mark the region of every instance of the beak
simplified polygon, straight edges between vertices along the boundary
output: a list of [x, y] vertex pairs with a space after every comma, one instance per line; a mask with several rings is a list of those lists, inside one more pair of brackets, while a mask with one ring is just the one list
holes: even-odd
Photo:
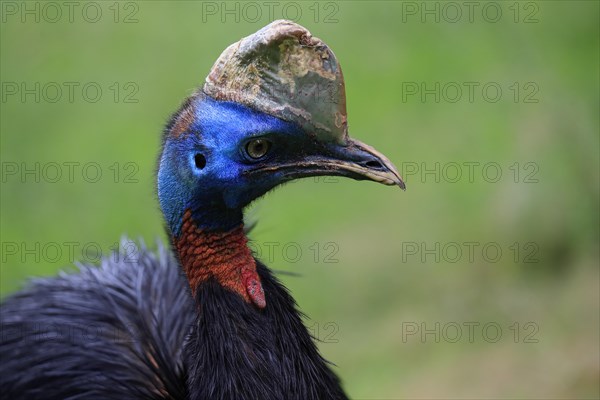
[[336, 171], [335, 175], [344, 176], [359, 180], [371, 180], [385, 185], [392, 186], [397, 185], [404, 191], [406, 187], [397, 169], [394, 165], [387, 157], [370, 146], [355, 139], [348, 139], [348, 146], [337, 146], [334, 150], [334, 157], [322, 161], [324, 166], [328, 166]]
[[314, 176], [342, 176], [359, 180], [369, 180], [390, 186], [396, 185], [405, 191], [405, 185], [397, 169], [389, 159], [372, 147], [350, 137], [345, 145], [335, 144], [328, 144], [323, 154], [313, 154], [293, 163], [281, 165], [273, 165], [260, 168], [261, 172], [281, 173], [285, 181], [300, 178]]

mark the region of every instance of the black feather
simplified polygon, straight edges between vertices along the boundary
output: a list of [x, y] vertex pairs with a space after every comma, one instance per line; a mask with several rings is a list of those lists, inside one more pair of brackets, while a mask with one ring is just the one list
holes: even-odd
[[2, 305], [0, 317], [0, 392], [5, 399], [185, 399], [185, 369], [182, 356], [183, 344], [194, 319], [193, 302], [185, 279], [181, 276], [178, 264], [166, 250], [160, 247], [157, 256], [141, 246], [136, 260], [127, 259], [121, 253], [102, 260], [100, 267], [82, 266], [79, 273], [63, 274], [54, 278], [36, 280], [26, 289], [6, 299]]
[[2, 305], [0, 317], [0, 392], [3, 399], [296, 399], [346, 399], [338, 380], [318, 351], [298, 312], [294, 301], [285, 288], [264, 265], [257, 263], [267, 301], [267, 308], [260, 310], [243, 301], [240, 296], [209, 280], [198, 288], [196, 306], [177, 262], [168, 251], [159, 246], [157, 255], [140, 246], [135, 261], [116, 254], [102, 261], [100, 266], [82, 266], [80, 272], [35, 281], [26, 289], [6, 299]]
[[191, 399], [223, 398], [230, 399], [346, 399], [338, 379], [330, 369], [326, 361], [321, 357], [296, 308], [295, 302], [286, 289], [263, 264], [258, 263], [258, 268], [267, 301], [267, 307], [260, 311], [217, 283], [210, 281], [201, 286], [197, 293], [197, 302], [200, 306], [199, 316], [186, 347], [186, 353], [190, 358], [189, 384]]

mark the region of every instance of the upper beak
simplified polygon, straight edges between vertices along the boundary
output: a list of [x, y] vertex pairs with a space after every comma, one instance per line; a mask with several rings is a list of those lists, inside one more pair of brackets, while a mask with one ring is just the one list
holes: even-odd
[[405, 190], [406, 186], [394, 164], [384, 155], [365, 143], [349, 138], [347, 146], [336, 146], [333, 152], [333, 157], [322, 160], [323, 165], [329, 166], [337, 171], [336, 175], [341, 175], [360, 180], [370, 180], [391, 186], [396, 185]]
[[298, 178], [313, 176], [342, 176], [360, 180], [369, 180], [392, 186], [396, 185], [405, 191], [405, 185], [397, 169], [389, 159], [372, 147], [350, 137], [345, 145], [329, 143], [323, 153], [310, 155], [298, 161], [289, 164], [262, 166], [253, 172], [277, 172], [283, 175], [285, 180], [290, 180]]

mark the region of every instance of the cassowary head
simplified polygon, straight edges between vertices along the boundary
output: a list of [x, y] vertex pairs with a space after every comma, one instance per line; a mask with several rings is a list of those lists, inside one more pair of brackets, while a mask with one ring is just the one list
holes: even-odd
[[242, 209], [251, 202], [279, 184], [298, 178], [322, 175], [344, 176], [360, 180], [365, 179], [404, 188], [404, 184], [395, 167], [387, 158], [369, 146], [348, 137], [345, 92], [342, 71], [333, 53], [323, 42], [295, 23], [283, 20], [274, 22], [227, 48], [214, 65], [202, 88], [188, 99], [173, 117], [165, 130], [158, 174], [158, 194], [161, 207], [173, 236], [178, 237], [184, 213], [189, 209], [198, 226], [210, 230], [227, 230], [241, 221]]

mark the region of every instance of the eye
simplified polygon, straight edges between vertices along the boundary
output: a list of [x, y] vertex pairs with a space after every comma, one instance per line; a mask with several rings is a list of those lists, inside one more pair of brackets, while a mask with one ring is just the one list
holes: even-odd
[[246, 144], [246, 152], [250, 158], [254, 159], [258, 159], [266, 155], [269, 150], [271, 146], [271, 142], [265, 139], [256, 139], [251, 141]]

